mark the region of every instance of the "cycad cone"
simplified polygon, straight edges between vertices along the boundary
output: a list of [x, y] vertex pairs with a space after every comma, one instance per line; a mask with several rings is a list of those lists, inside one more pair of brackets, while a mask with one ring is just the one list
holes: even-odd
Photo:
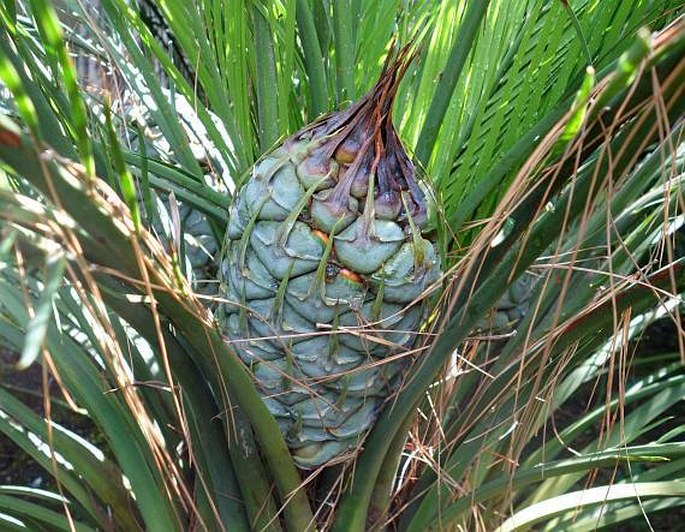
[[440, 266], [434, 243], [421, 234], [428, 221], [427, 186], [417, 182], [415, 168], [404, 150], [393, 127], [391, 109], [399, 80], [408, 67], [407, 52], [403, 49], [384, 69], [380, 79], [371, 92], [345, 111], [328, 115], [297, 133], [255, 165], [250, 177], [234, 198], [221, 264], [222, 294], [228, 302], [218, 312], [224, 333], [253, 374], [267, 407], [276, 418], [297, 463], [302, 468], [315, 468], [357, 448], [388, 394], [392, 392], [411, 357], [403, 356], [414, 344], [428, 306], [420, 296], [440, 277]]

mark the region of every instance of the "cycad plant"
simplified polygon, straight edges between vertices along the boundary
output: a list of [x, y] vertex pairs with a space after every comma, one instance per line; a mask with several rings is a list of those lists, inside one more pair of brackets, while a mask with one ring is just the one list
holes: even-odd
[[[84, 2], [34, 0], [0, 3], [0, 108], [0, 342], [15, 355], [2, 361], [0, 432], [53, 477], [48, 487], [0, 485], [0, 521], [3, 529], [202, 530], [435, 530], [594, 529], [680, 507], [685, 501], [683, 422], [683, 334], [678, 312], [685, 285], [682, 256], [685, 71], [685, 26], [679, 2], [542, 1], [367, 2], [303, 0], [270, 2]], [[674, 322], [674, 350], [636, 349], [634, 342], [651, 322], [666, 316]], [[94, 430], [83, 437], [54, 421], [65, 413], [90, 420]], [[22, 390], [19, 372], [41, 365], [43, 390]], [[35, 392], [42, 393], [42, 412], [25, 406]]]

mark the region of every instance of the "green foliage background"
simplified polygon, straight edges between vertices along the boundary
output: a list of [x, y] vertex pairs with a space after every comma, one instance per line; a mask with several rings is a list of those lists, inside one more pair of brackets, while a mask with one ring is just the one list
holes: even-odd
[[[6, 94], [0, 118], [0, 340], [20, 354], [7, 371], [21, 369], [38, 360], [60, 384], [66, 405], [93, 419], [105, 441], [98, 449], [51, 421], [50, 408], [67, 408], [54, 397], [46, 397], [43, 416], [28, 410], [4, 377], [0, 389], [0, 429], [56, 479], [57, 491], [0, 485], [0, 523], [9, 528], [158, 530], [213, 529], [443, 529], [511, 530], [517, 527], [584, 529], [604, 526], [684, 504], [682, 420], [668, 419], [685, 394], [682, 328], [676, 312], [685, 283], [678, 233], [683, 223], [683, 106], [685, 29], [680, 1], [497, 1], [410, 2], [365, 0], [203, 1], [166, 0], [153, 3], [162, 25], [150, 20], [150, 3], [101, 0], [98, 10], [83, 2], [5, 1], [0, 4], [0, 77]], [[184, 275], [184, 244], [177, 242], [170, 255], [149, 231], [151, 190], [173, 191], [179, 201], [204, 213], [221, 240], [231, 191], [243, 182], [256, 159], [320, 114], [344, 107], [372, 87], [393, 38], [401, 45], [413, 40], [421, 51], [403, 83], [394, 112], [398, 130], [434, 185], [442, 207], [438, 225], [449, 273], [405, 386], [387, 406], [353, 463], [304, 475], [295, 469], [276, 424], [260, 400], [248, 371], [224, 342]], [[517, 335], [502, 337], [482, 325], [527, 271], [538, 279]], [[651, 320], [672, 314], [682, 351], [633, 356], [629, 343]], [[554, 427], [555, 413], [593, 382], [597, 389], [592, 406], [565, 427]], [[73, 68], [73, 56], [92, 57], [100, 78], [94, 88]], [[149, 152], [142, 122], [129, 119], [132, 104], [143, 110], [157, 138]], [[219, 192], [207, 185], [207, 176], [223, 185]], [[207, 155], [197, 158], [198, 141]]]

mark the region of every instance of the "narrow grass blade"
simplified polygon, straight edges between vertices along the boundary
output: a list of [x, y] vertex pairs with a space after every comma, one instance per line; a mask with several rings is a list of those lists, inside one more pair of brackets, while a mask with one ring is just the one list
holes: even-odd
[[495, 532], [506, 532], [529, 526], [576, 509], [589, 506], [606, 505], [612, 502], [625, 500], [644, 499], [651, 497], [685, 497], [685, 485], [679, 481], [668, 481], [666, 482], [640, 483], [619, 484], [597, 487], [565, 494], [531, 506], [517, 512], [505, 521], [501, 526], [497, 528]]
[[28, 127], [35, 138], [41, 139], [38, 116], [32, 100], [24, 89], [24, 84], [21, 79], [18, 72], [10, 60], [5, 52], [7, 50], [4, 36], [0, 36], [0, 79], [4, 84], [13, 94], [15, 103], [23, 121]]
[[76, 73], [70, 59], [60, 22], [53, 7], [45, 0], [31, 0], [33, 14], [42, 37], [42, 42], [47, 48], [49, 57], [54, 57], [52, 65], [56, 79], [62, 80], [70, 106], [70, 118], [69, 123], [73, 128], [71, 134], [77, 146], [87, 174], [91, 176], [95, 176], [95, 162], [91, 140], [91, 136], [88, 129], [86, 107], [78, 85]]
[[354, 24], [353, 20], [354, 16], [351, 0], [333, 0], [332, 5], [333, 14], [332, 18], [335, 52], [337, 100], [339, 108], [356, 97], [354, 78], [355, 52], [356, 46]]
[[34, 314], [26, 327], [26, 334], [24, 346], [19, 360], [16, 367], [21, 370], [29, 367], [37, 358], [42, 348], [48, 325], [52, 315], [54, 301], [58, 290], [62, 283], [66, 266], [66, 260], [63, 254], [56, 254], [47, 257], [45, 268], [46, 278], [44, 289], [34, 310]]
[[281, 128], [280, 123], [278, 105], [278, 94], [274, 95], [274, 88], [278, 87], [276, 76], [276, 65], [271, 33], [268, 21], [268, 5], [262, 5], [260, 0], [255, 0], [252, 9], [252, 14], [254, 21], [254, 29], [255, 49], [259, 59], [257, 63], [257, 93], [258, 123], [261, 152], [268, 150], [276, 141], [279, 137]]
[[469, 53], [490, 1], [479, 1], [469, 2], [466, 12], [459, 28], [459, 35], [453, 46], [447, 63], [447, 67], [443, 73], [428, 111], [417, 145], [416, 156], [423, 165], [427, 165], [432, 152], [447, 109]]
[[322, 54], [312, 11], [307, 0], [297, 0], [297, 21], [304, 54], [305, 65], [309, 80], [309, 87], [311, 98], [311, 117], [317, 117], [328, 110], [328, 97], [326, 75]]
[[132, 176], [124, 162], [122, 151], [112, 123], [111, 111], [109, 102], [105, 102], [105, 126], [109, 140], [108, 144], [114, 168], [118, 175], [119, 179], [119, 186], [124, 200], [129, 208], [133, 222], [137, 232], [141, 231], [141, 219], [138, 201], [137, 202], [136, 191]]
[[59, 530], [67, 532], [74, 530], [77, 532], [95, 532], [96, 529], [87, 526], [81, 523], [70, 521], [63, 515], [55, 511], [50, 510], [39, 504], [29, 502], [17, 497], [0, 494], [0, 512], [9, 512], [22, 521], [40, 523], [40, 526], [48, 527], [52, 530]]

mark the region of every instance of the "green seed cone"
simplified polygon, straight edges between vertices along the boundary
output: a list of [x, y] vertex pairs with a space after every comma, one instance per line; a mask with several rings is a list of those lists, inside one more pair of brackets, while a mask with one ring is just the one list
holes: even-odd
[[483, 331], [490, 331], [496, 334], [505, 334], [514, 332], [518, 327], [520, 323], [526, 315], [531, 309], [532, 299], [539, 280], [537, 276], [532, 273], [526, 272], [514, 282], [500, 299], [494, 306], [488, 316], [477, 325], [476, 329]]
[[440, 277], [440, 265], [435, 245], [422, 231], [428, 221], [428, 186], [417, 183], [416, 169], [403, 149], [392, 124], [392, 104], [399, 80], [409, 64], [405, 49], [386, 67], [373, 90], [346, 111], [331, 114], [298, 132], [253, 167], [250, 177], [234, 197], [220, 269], [222, 295], [229, 303], [222, 304], [217, 315], [228, 340], [251, 369], [268, 408], [277, 419], [298, 467], [315, 468], [357, 448], [366, 431], [371, 427], [385, 398], [396, 388], [401, 371], [410, 362], [409, 357], [394, 356], [407, 352], [413, 345], [428, 307], [420, 297]]

